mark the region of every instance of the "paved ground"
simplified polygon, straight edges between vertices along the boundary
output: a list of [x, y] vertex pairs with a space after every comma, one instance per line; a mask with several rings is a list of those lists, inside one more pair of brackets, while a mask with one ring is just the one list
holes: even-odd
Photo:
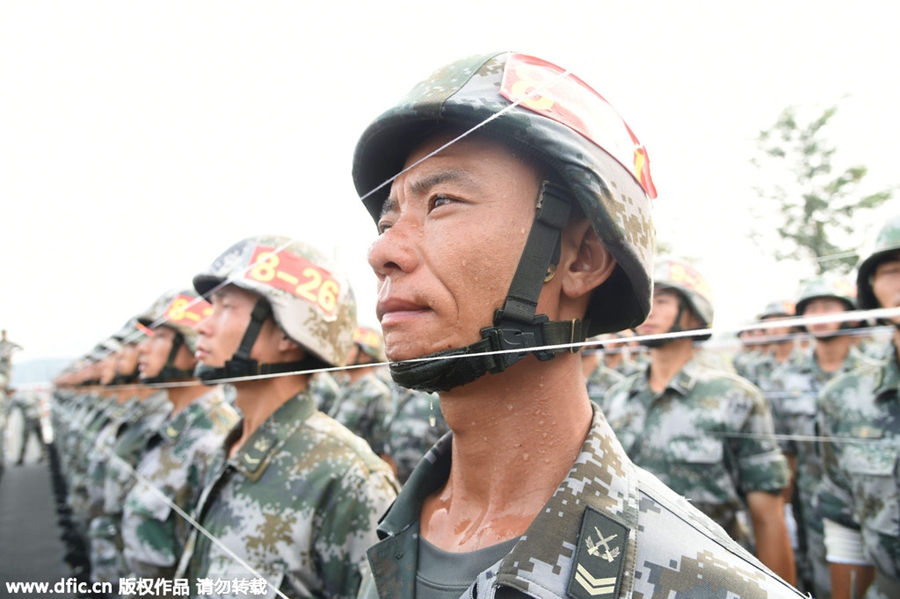
[[[8, 592], [6, 582], [49, 582], [51, 586], [65, 579], [69, 570], [63, 560], [64, 550], [57, 521], [48, 462], [37, 462], [41, 451], [33, 438], [27, 450], [24, 464], [19, 467], [10, 463], [14, 460], [7, 456], [5, 471], [0, 478], [0, 597], [27, 597], [31, 599], [42, 597], [65, 598], [67, 594], [15, 594]], [[17, 447], [18, 437], [15, 423], [11, 421], [9, 447]]]

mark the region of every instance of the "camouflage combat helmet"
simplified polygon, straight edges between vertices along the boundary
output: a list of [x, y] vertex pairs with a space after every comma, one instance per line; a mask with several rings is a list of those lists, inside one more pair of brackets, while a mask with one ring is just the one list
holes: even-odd
[[139, 373], [137, 367], [136, 346], [146, 337], [139, 329], [136, 318], [132, 317], [122, 327], [122, 328], [111, 336], [111, 340], [116, 343], [114, 351], [119, 351], [130, 354], [130, 360], [132, 364], [132, 368], [130, 372], [118, 372], [118, 369], [111, 383], [113, 385], [122, 385], [134, 383], [139, 377]]
[[846, 311], [852, 311], [856, 309], [855, 298], [856, 293], [851, 283], [845, 280], [833, 280], [820, 277], [801, 282], [796, 303], [796, 313], [802, 316], [811, 300], [822, 298], [830, 298], [838, 300], [843, 303]]
[[881, 307], [872, 290], [872, 277], [877, 266], [884, 260], [900, 251], [900, 216], [896, 216], [887, 222], [878, 234], [871, 254], [859, 264], [857, 278], [858, 302], [860, 308], [865, 310], [876, 309]]
[[128, 320], [116, 333], [112, 335], [112, 338], [122, 344], [136, 344], [144, 339], [144, 335], [137, 325], [137, 319], [134, 317]]
[[353, 337], [353, 341], [361, 350], [378, 362], [385, 362], [387, 359], [385, 354], [383, 337], [378, 331], [372, 328], [364, 326], [358, 326], [355, 331]]
[[788, 300], [774, 300], [776, 301], [769, 302], [761, 312], [756, 317], [758, 321], [761, 321], [769, 318], [782, 317], [793, 317], [796, 313], [796, 307], [794, 303]]
[[[258, 294], [261, 299], [253, 310], [253, 316], [238, 351], [224, 368], [215, 369], [198, 363], [197, 376], [203, 380], [209, 380], [275, 372], [286, 372], [329, 365], [344, 365], [356, 325], [356, 302], [349, 282], [320, 251], [304, 243], [280, 236], [256, 236], [236, 243], [216, 259], [207, 271], [194, 277], [193, 284], [197, 292], [206, 297], [224, 282]], [[259, 365], [248, 356], [262, 324], [271, 315], [284, 334], [311, 354], [301, 362]]]
[[[688, 308], [696, 315], [701, 322], [701, 329], [710, 329], [713, 323], [714, 313], [711, 290], [705, 278], [693, 267], [680, 261], [669, 260], [659, 262], [654, 269], [654, 289], [659, 290], [670, 289], [676, 291], [679, 297], [679, 309], [672, 327], [668, 332], [671, 333], [684, 331], [680, 323], [684, 309]], [[674, 338], [642, 341], [644, 345], [651, 347], [659, 347], [675, 339]], [[711, 333], [692, 337], [696, 341], [704, 341], [710, 339]]]
[[192, 290], [174, 290], [164, 293], [142, 314], [137, 319], [138, 323], [149, 334], [161, 325], [171, 329], [176, 333], [165, 364], [160, 372], [155, 377], [141, 376], [142, 381], [146, 383], [157, 383], [172, 380], [191, 378], [194, 370], [186, 371], [177, 369], [174, 365], [180, 346], [185, 345], [192, 354], [196, 351], [197, 337], [196, 326], [212, 312], [212, 306]]
[[[551, 359], [553, 351], [528, 352], [528, 348], [579, 341], [588, 336], [630, 328], [644, 321], [650, 309], [654, 238], [650, 200], [657, 195], [650, 176], [648, 154], [624, 121], [604, 99], [580, 79], [539, 58], [508, 52], [461, 59], [439, 70], [418, 85], [393, 108], [379, 116], [361, 136], [354, 155], [353, 172], [355, 186], [371, 216], [377, 221], [392, 179], [400, 172], [409, 154], [427, 135], [446, 128], [478, 129], [479, 134], [491, 137], [544, 166], [551, 171], [540, 192], [534, 224], [503, 308], [495, 312], [494, 325], [483, 330], [481, 343], [440, 353], [448, 357], [493, 350], [523, 349], [522, 353], [507, 353], [476, 366], [474, 359], [452, 360], [470, 372], [450, 374], [435, 371], [450, 366], [436, 361], [417, 363], [416, 368], [430, 371], [403, 381], [406, 364], [391, 369], [395, 379], [405, 385], [435, 392], [472, 381], [486, 372], [499, 372], [531, 352], [541, 359]], [[584, 323], [549, 323], [544, 315], [535, 316], [534, 306], [548, 268], [558, 261], [559, 230], [565, 225], [571, 204], [579, 206], [617, 263], [612, 276], [592, 292]]]

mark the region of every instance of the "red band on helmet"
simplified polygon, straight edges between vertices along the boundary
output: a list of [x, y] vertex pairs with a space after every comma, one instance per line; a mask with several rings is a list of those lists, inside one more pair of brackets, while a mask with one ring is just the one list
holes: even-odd
[[565, 71], [553, 64], [534, 57], [518, 54], [511, 54], [505, 67], [500, 93], [503, 97], [512, 102], [521, 101], [519, 105], [560, 123], [578, 132], [608, 153], [632, 174], [650, 198], [655, 198], [657, 194], [651, 178], [648, 154], [635, 135], [615, 109], [599, 94], [579, 78], [571, 74], [560, 78]]

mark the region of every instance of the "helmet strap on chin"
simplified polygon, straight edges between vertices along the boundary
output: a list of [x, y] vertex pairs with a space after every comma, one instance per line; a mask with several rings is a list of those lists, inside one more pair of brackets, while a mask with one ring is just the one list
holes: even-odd
[[193, 369], [188, 370], [175, 368], [174, 364], [178, 353], [184, 342], [184, 337], [181, 332], [175, 331], [170, 351], [164, 366], [156, 376], [150, 377], [142, 378], [142, 382], [146, 384], [155, 384], [169, 381], [190, 379], [194, 377], [194, 373]]
[[251, 313], [251, 318], [238, 349], [230, 360], [226, 361], [224, 367], [212, 367], [198, 362], [193, 374], [204, 384], [217, 384], [218, 380], [270, 374], [285, 373], [322, 367], [326, 365], [321, 359], [309, 355], [302, 360], [281, 363], [261, 364], [255, 359], [250, 358], [250, 353], [265, 322], [272, 314], [271, 305], [261, 296], [257, 301]]
[[[503, 307], [495, 311], [493, 326], [481, 329], [482, 340], [466, 347], [441, 351], [425, 357], [436, 359], [391, 364], [391, 374], [396, 383], [411, 388], [433, 392], [444, 391], [472, 382], [487, 373], [500, 373], [532, 352], [541, 361], [552, 359], [560, 350], [530, 351], [531, 348], [582, 342], [585, 338], [586, 328], [580, 319], [550, 322], [546, 315], [535, 315], [539, 296], [544, 283], [551, 277], [560, 260], [561, 232], [567, 223], [573, 198], [566, 188], [544, 180], [536, 205], [535, 218]], [[504, 352], [463, 358], [468, 354], [481, 354], [487, 352]]]
[[136, 370], [129, 374], [116, 374], [113, 378], [109, 384], [110, 386], [119, 385], [127, 385], [132, 384], [138, 381], [139, 374], [140, 373]]

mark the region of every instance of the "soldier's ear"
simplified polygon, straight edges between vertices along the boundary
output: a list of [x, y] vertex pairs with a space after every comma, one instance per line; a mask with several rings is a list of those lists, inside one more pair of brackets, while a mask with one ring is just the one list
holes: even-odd
[[281, 352], [291, 352], [297, 350], [302, 350], [302, 348], [295, 342], [288, 337], [284, 332], [279, 329], [278, 346], [278, 350]]
[[563, 232], [563, 244], [570, 249], [562, 253], [558, 270], [562, 270], [562, 292], [569, 299], [576, 300], [588, 296], [590, 292], [610, 277], [616, 265], [616, 261], [599, 238], [587, 218], [581, 218], [577, 222], [569, 224]]

